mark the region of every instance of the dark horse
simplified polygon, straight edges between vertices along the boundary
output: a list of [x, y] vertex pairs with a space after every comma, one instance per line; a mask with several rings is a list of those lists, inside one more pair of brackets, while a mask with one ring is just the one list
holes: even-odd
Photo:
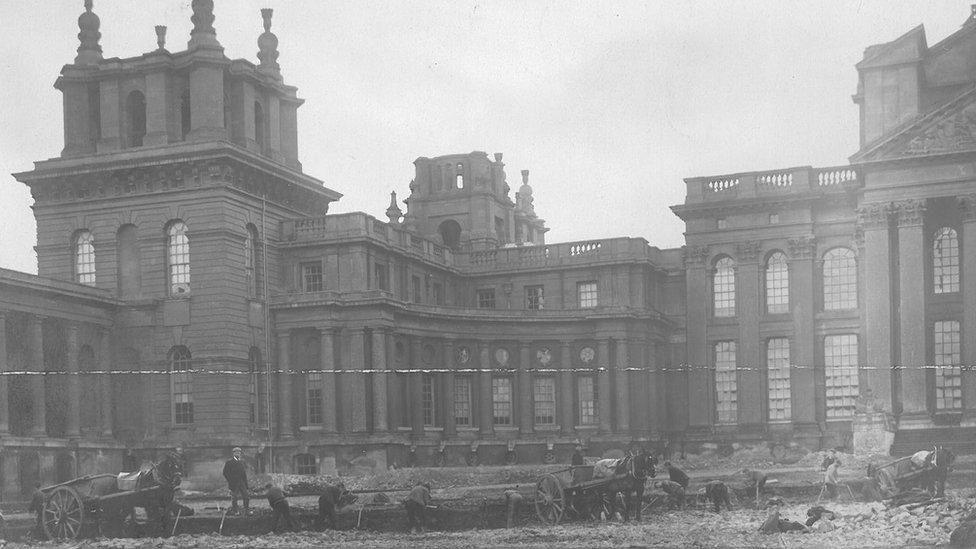
[[933, 448], [932, 453], [931, 464], [925, 476], [921, 480], [923, 487], [936, 497], [943, 497], [948, 474], [956, 456], [942, 445], [938, 445]]
[[159, 461], [151, 464], [134, 473], [122, 473], [117, 476], [102, 476], [92, 480], [90, 494], [98, 498], [98, 512], [100, 528], [109, 530], [113, 534], [122, 534], [127, 519], [135, 524], [135, 508], [141, 508], [145, 511], [148, 529], [158, 528], [160, 534], [165, 533], [176, 490], [182, 481], [183, 471], [182, 459], [176, 453], [168, 453]]
[[624, 521], [628, 521], [632, 505], [635, 509], [634, 517], [639, 522], [641, 518], [642, 506], [646, 480], [656, 476], [655, 466], [657, 462], [657, 458], [649, 454], [645, 449], [641, 449], [636, 455], [630, 455], [620, 460], [615, 469], [615, 475], [609, 482], [606, 490], [607, 502], [611, 516], [615, 513], [618, 499], [622, 500], [622, 514]]

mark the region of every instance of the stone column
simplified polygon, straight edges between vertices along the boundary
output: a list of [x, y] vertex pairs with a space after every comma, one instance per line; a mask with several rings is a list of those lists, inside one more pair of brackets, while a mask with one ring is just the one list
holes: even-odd
[[372, 412], [374, 432], [382, 432], [389, 430], [388, 417], [388, 407], [386, 398], [388, 381], [387, 350], [386, 342], [388, 329], [384, 327], [377, 327], [372, 330], [372, 367], [374, 371], [372, 380], [373, 393]]
[[615, 340], [616, 352], [614, 370], [616, 431], [620, 433], [626, 433], [630, 431], [630, 405], [629, 392], [631, 381], [630, 373], [626, 370], [629, 366], [629, 353], [628, 340], [622, 337]]
[[320, 367], [322, 371], [322, 432], [331, 433], [337, 432], [336, 382], [337, 378], [334, 347], [335, 335], [335, 330], [331, 328], [320, 329]]
[[29, 375], [31, 396], [31, 412], [32, 422], [30, 430], [30, 436], [46, 436], [46, 411], [44, 373], [45, 372], [43, 349], [43, 317], [31, 314], [28, 318], [28, 331], [30, 340], [29, 371], [37, 373], [33, 375]]
[[277, 335], [279, 383], [278, 413], [280, 429], [278, 438], [289, 439], [294, 436], [294, 430], [293, 401], [291, 387], [291, 380], [292, 367], [290, 361], [290, 332], [282, 331]]
[[650, 436], [657, 436], [661, 431], [667, 417], [667, 398], [665, 377], [660, 370], [660, 364], [658, 360], [658, 344], [652, 340], [647, 340], [645, 350], [645, 366], [649, 369], [648, 376], [649, 382], [647, 396], [653, 399], [648, 408], [648, 414], [647, 428]]
[[963, 303], [962, 341], [963, 363], [971, 367], [962, 369], [963, 402], [965, 407], [965, 421], [970, 424], [976, 423], [976, 368], [971, 366], [976, 364], [976, 273], [976, 223], [976, 193], [964, 196], [959, 199], [962, 210], [961, 258], [962, 262], [961, 286]]
[[116, 151], [121, 148], [120, 131], [120, 121], [121, 105], [119, 95], [119, 82], [110, 78], [99, 81], [99, 94], [100, 138], [96, 147], [97, 153]]
[[167, 116], [170, 104], [169, 91], [166, 72], [154, 72], [146, 75], [146, 92], [145, 96], [146, 106], [146, 133], [143, 142], [146, 146], [167, 144], [168, 140]]
[[599, 369], [597, 377], [597, 382], [599, 418], [599, 430], [603, 433], [610, 433], [612, 430], [612, 394], [613, 392], [609, 372], [611, 366], [610, 362], [609, 347], [609, 340], [604, 338], [599, 340], [597, 345], [596, 364]]
[[[402, 376], [399, 374], [391, 373], [387, 388], [389, 417], [388, 424], [390, 430], [396, 432], [403, 424], [403, 419], [406, 413], [404, 403], [402, 397]], [[398, 369], [397, 361], [400, 360], [399, 369], [403, 368], [402, 357], [396, 357], [396, 348], [394, 335], [392, 330], [386, 334], [385, 343], [389, 360], [388, 367], [392, 364], [393, 369]]]
[[[891, 374], [893, 363], [891, 333], [892, 307], [892, 289], [890, 255], [889, 225], [888, 218], [891, 207], [887, 204], [869, 204], [858, 210], [858, 218], [864, 229], [865, 253], [864, 283], [859, 285], [859, 290], [864, 292], [865, 316], [867, 369], [865, 378], [875, 397], [883, 402], [885, 410], [897, 412], [902, 408], [898, 396], [894, 395]], [[919, 256], [916, 261], [923, 261]]]
[[761, 362], [759, 325], [760, 317], [759, 305], [761, 301], [759, 281], [762, 250], [759, 241], [741, 243], [737, 250], [736, 289], [736, 305], [739, 328], [736, 362], [744, 368], [737, 367], [736, 385], [737, 389], [737, 422], [741, 428], [745, 428], [753, 432], [760, 432], [765, 419], [764, 414], [766, 396], [762, 391], [764, 369], [760, 369]]
[[409, 374], [409, 391], [411, 403], [411, 419], [412, 435], [419, 437], [424, 435], [424, 416], [422, 394], [422, 374], [418, 371], [421, 369], [422, 357], [422, 344], [420, 336], [412, 336], [410, 339], [410, 368], [415, 371]]
[[518, 425], [521, 434], [532, 434], [534, 430], [534, 410], [532, 376], [529, 371], [530, 363], [530, 343], [527, 341], [519, 341], [519, 361], [516, 379], [518, 390], [518, 405], [516, 409], [518, 416]]
[[[80, 409], [81, 389], [79, 373], [78, 354], [79, 350], [78, 339], [78, 325], [74, 322], [66, 322], [66, 360], [67, 390], [66, 433], [68, 437], [75, 438], [80, 437]], [[93, 399], [93, 394], [88, 396]]]
[[9, 434], [8, 380], [8, 376], [3, 374], [10, 371], [6, 345], [6, 315], [5, 311], [0, 310], [0, 436]]
[[899, 280], [899, 323], [900, 365], [902, 369], [902, 394], [904, 407], [898, 427], [905, 428], [907, 422], [912, 424], [927, 425], [931, 423], [928, 413], [926, 370], [922, 367], [927, 363], [925, 301], [926, 292], [924, 271], [926, 252], [925, 245], [924, 220], [925, 200], [905, 200], [895, 204], [898, 228]]
[[560, 415], [561, 431], [563, 435], [571, 435], [575, 432], [576, 416], [576, 412], [574, 404], [574, 400], [573, 382], [574, 378], [572, 357], [571, 352], [571, 341], [563, 340], [560, 344], [559, 364], [560, 368], [559, 376], [560, 396], [558, 403], [561, 412]]
[[799, 430], [817, 430], [816, 399], [814, 370], [816, 337], [814, 327], [816, 308], [814, 281], [814, 257], [817, 244], [812, 236], [789, 239], [789, 303], [792, 310], [794, 332], [790, 347], [790, 367], [791, 411], [792, 422]]
[[345, 368], [354, 371], [342, 374], [343, 381], [342, 385], [343, 420], [348, 422], [344, 430], [360, 433], [366, 431], [366, 413], [365, 376], [361, 371], [366, 367], [365, 354], [365, 333], [363, 328], [352, 328], [350, 332], [350, 355], [349, 360], [345, 361]]
[[200, 141], [225, 138], [227, 134], [224, 124], [224, 69], [221, 65], [214, 63], [202, 62], [198, 60], [189, 73], [190, 104], [191, 118], [191, 130], [186, 137], [188, 141]]
[[479, 431], [482, 436], [490, 436], [493, 432], [493, 412], [492, 389], [491, 385], [492, 381], [491, 368], [489, 360], [489, 346], [487, 342], [478, 342], [478, 354], [479, 358], [478, 365], [480, 371], [478, 375], [479, 383]]
[[443, 367], [446, 371], [443, 377], [443, 396], [442, 400], [444, 407], [444, 433], [445, 437], [453, 437], [456, 435], [455, 410], [455, 376], [454, 341], [449, 339], [443, 340], [442, 351], [442, 361]]
[[687, 246], [685, 252], [687, 310], [686, 315], [686, 351], [686, 359], [689, 367], [676, 374], [687, 379], [688, 394], [677, 407], [688, 411], [688, 427], [701, 429], [713, 423], [713, 392], [708, 368], [707, 329], [710, 292], [709, 291], [706, 264], [709, 254], [708, 246]]
[[99, 369], [103, 372], [99, 377], [100, 406], [101, 412], [100, 417], [101, 421], [100, 430], [103, 437], [112, 437], [114, 420], [113, 411], [113, 398], [111, 374], [112, 369], [110, 331], [107, 327], [99, 330]]

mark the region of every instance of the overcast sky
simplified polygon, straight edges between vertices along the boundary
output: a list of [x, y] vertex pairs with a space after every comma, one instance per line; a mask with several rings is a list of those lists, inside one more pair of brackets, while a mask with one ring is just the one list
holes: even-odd
[[[684, 200], [684, 177], [807, 165], [841, 165], [857, 149], [857, 110], [851, 99], [858, 81], [854, 66], [868, 45], [892, 40], [919, 24], [924, 24], [930, 46], [956, 30], [970, 13], [969, 1], [694, 1], [649, 2], [491, 1], [383, 1], [215, 0], [215, 29], [228, 57], [256, 60], [257, 38], [262, 31], [259, 8], [272, 7], [284, 79], [308, 101], [299, 111], [299, 148], [305, 171], [345, 195], [330, 212], [365, 211], [382, 219], [391, 189], [406, 197], [415, 157], [479, 151], [504, 153], [510, 186], [517, 190], [520, 169], [530, 169], [537, 213], [548, 221], [550, 242], [617, 236], [644, 237], [659, 248], [681, 246], [683, 225], [667, 208]], [[36, 273], [35, 232], [28, 190], [7, 174], [31, 169], [32, 161], [57, 156], [63, 145], [61, 94], [51, 87], [62, 66], [74, 59], [82, 0], [4, 1], [0, 88], [0, 266]], [[190, 28], [190, 0], [95, 0], [105, 57], [130, 57], [155, 49], [154, 24], [168, 25], [168, 50], [185, 50]]]

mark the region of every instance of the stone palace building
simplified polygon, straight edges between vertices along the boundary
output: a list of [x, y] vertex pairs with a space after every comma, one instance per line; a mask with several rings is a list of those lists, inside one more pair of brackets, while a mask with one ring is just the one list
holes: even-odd
[[525, 170], [513, 195], [502, 154], [471, 153], [417, 158], [404, 212], [394, 194], [384, 220], [362, 213], [326, 214], [341, 194], [301, 170], [296, 126], [301, 100], [281, 76], [271, 10], [262, 10], [259, 62], [226, 58], [214, 30], [213, 1], [193, 0], [192, 33], [185, 51], [167, 50], [165, 27], [157, 27], [159, 49], [129, 58], [104, 58], [100, 45], [100, 22], [88, 0], [81, 16], [78, 53], [54, 84], [64, 99], [64, 149], [15, 177], [32, 191], [37, 227], [38, 276], [0, 269], [0, 498], [21, 499], [37, 480], [48, 483], [89, 473], [120, 470], [127, 449], [142, 459], [179, 445], [188, 457], [190, 479], [217, 475], [230, 446], [242, 445], [256, 469], [305, 473], [366, 467], [566, 460], [577, 442], [595, 453], [636, 444], [693, 451], [704, 442], [799, 443], [811, 449], [851, 444], [855, 406], [887, 411], [896, 449], [923, 440], [976, 441], [976, 372], [963, 366], [976, 362], [976, 18], [933, 47], [920, 26], [887, 44], [870, 46], [857, 66], [861, 147], [846, 166], [779, 170], [688, 178], [686, 203], [671, 208], [686, 224], [686, 246], [662, 250], [637, 237], [550, 244]]

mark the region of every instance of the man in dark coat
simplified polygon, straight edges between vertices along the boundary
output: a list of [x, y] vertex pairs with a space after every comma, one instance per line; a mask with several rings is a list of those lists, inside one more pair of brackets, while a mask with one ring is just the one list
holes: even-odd
[[504, 491], [506, 503], [507, 519], [506, 523], [508, 528], [512, 528], [516, 526], [518, 521], [519, 510], [523, 501], [523, 497], [519, 489], [519, 485], [515, 485], [514, 489], [509, 489]]
[[290, 510], [286, 495], [282, 489], [269, 483], [265, 486], [267, 499], [274, 514], [272, 524], [272, 531], [278, 533], [280, 523], [286, 530], [294, 528], [290, 515]]
[[727, 485], [723, 481], [714, 480], [708, 482], [705, 486], [705, 493], [707, 498], [712, 502], [714, 509], [717, 513], [721, 511], [721, 505], [725, 504], [730, 511], [732, 509]]
[[232, 506], [228, 513], [233, 515], [239, 513], [238, 498], [243, 499], [244, 513], [248, 515], [250, 511], [249, 504], [249, 494], [246, 469], [246, 464], [243, 460], [243, 450], [239, 447], [233, 448], [233, 457], [225, 463], [223, 470], [223, 475], [228, 484], [232, 499]]
[[682, 488], [687, 489], [689, 484], [689, 478], [687, 474], [678, 468], [673, 466], [670, 461], [667, 461], [663, 464], [668, 471], [670, 480], [679, 484]]
[[318, 520], [321, 528], [325, 528], [327, 522], [330, 529], [338, 529], [337, 525], [336, 510], [352, 503], [356, 498], [341, 484], [334, 486], [326, 486], [318, 500]]
[[584, 464], [584, 460], [581, 446], [576, 446], [576, 447], [572, 456], [571, 465], [575, 466], [579, 466]]
[[669, 480], [663, 480], [661, 481], [657, 481], [660, 488], [667, 496], [667, 504], [669, 509], [682, 509], [684, 505], [685, 495], [686, 497], [685, 488], [675, 481]]
[[404, 503], [407, 514], [408, 527], [411, 533], [415, 533], [419, 527], [419, 533], [424, 533], [426, 529], [426, 509], [431, 500], [430, 487], [429, 483], [423, 483], [413, 488]]
[[43, 510], [45, 497], [42, 491], [40, 482], [35, 483], [35, 489], [32, 494], [31, 502], [28, 508], [28, 512], [34, 512], [36, 517], [35, 526], [35, 532], [34, 534], [36, 538], [42, 540], [46, 539], [46, 535], [43, 526]]

